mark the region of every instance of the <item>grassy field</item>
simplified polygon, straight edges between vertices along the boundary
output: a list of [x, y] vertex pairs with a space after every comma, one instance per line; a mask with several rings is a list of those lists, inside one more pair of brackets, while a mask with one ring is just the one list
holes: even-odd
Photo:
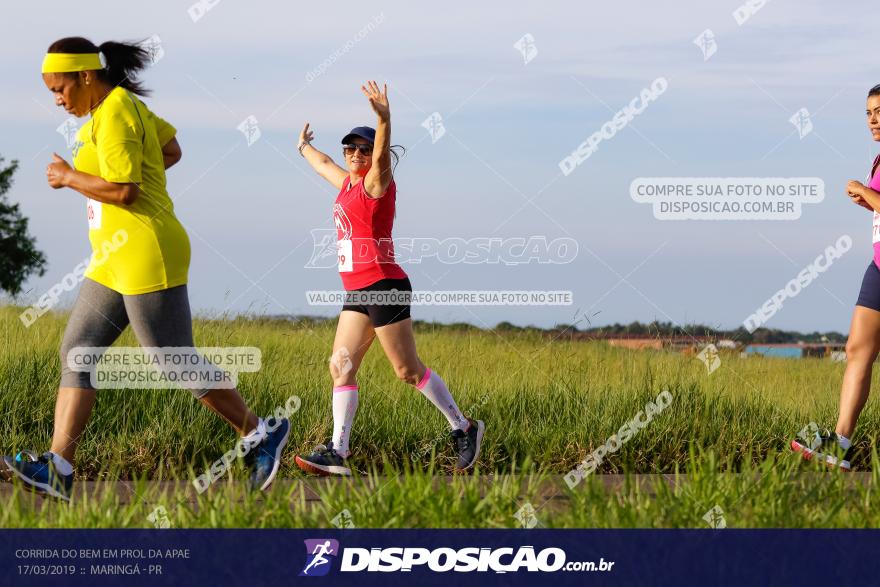
[[[291, 507], [292, 496], [278, 490], [262, 501], [247, 500], [234, 506], [228, 493], [216, 487], [200, 497], [200, 508], [178, 507], [169, 510], [174, 526], [326, 526], [343, 506], [353, 512], [360, 526], [516, 526], [512, 515], [523, 502], [538, 498], [524, 489], [567, 473], [665, 389], [674, 399], [651, 423], [601, 463], [598, 473], [689, 473], [688, 482], [672, 491], [662, 482], [651, 492], [635, 486], [607, 492], [594, 475], [573, 490], [558, 484], [570, 507], [540, 507], [536, 517], [547, 527], [706, 526], [701, 515], [716, 504], [726, 511], [728, 526], [880, 525], [873, 482], [844, 489], [837, 473], [804, 482], [801, 464], [787, 455], [787, 442], [809, 421], [833, 425], [843, 364], [828, 361], [748, 358], [722, 354], [722, 366], [710, 375], [702, 362], [677, 352], [625, 350], [600, 343], [552, 341], [537, 334], [500, 333], [419, 324], [417, 338], [422, 359], [444, 377], [466, 414], [486, 421], [487, 433], [477, 476], [432, 489], [431, 478], [450, 473], [453, 455], [444, 420], [416, 390], [398, 381], [377, 344], [367, 356], [359, 375], [361, 401], [352, 440], [361, 471], [395, 479], [377, 500], [366, 485], [361, 493], [327, 487], [320, 507]], [[184, 391], [100, 391], [97, 406], [76, 458], [78, 479], [189, 479], [234, 446], [234, 433]], [[199, 346], [258, 346], [262, 351], [262, 370], [243, 376], [239, 389], [259, 414], [269, 414], [294, 394], [302, 399], [302, 408], [292, 418], [292, 434], [281, 477], [300, 478], [292, 456], [330, 438], [330, 383], [326, 368], [336, 322], [312, 323], [238, 319], [196, 321], [195, 334]], [[58, 348], [66, 317], [49, 313], [25, 330], [14, 307], [0, 308], [0, 329], [4, 343], [0, 361], [0, 453], [9, 454], [24, 448], [48, 448], [59, 369]], [[53, 507], [49, 519], [30, 506], [31, 496], [14, 493], [4, 505], [0, 527], [54, 524], [66, 526], [145, 526], [145, 503], [162, 503], [162, 495], [128, 506], [84, 500], [67, 508]], [[871, 432], [880, 429], [880, 414], [870, 402], [857, 431], [855, 468], [876, 471]], [[480, 491], [480, 476], [496, 475], [489, 491]], [[816, 507], [816, 500], [834, 501], [835, 515]], [[136, 345], [130, 330], [117, 344]], [[755, 483], [755, 471], [765, 471]]]

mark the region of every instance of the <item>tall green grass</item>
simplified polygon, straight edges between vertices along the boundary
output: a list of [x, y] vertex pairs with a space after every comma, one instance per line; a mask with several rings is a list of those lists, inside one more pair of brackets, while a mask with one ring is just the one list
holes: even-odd
[[[89, 493], [68, 505], [43, 500], [5, 485], [0, 527], [149, 527], [148, 514], [162, 504], [173, 527], [326, 527], [341, 510], [349, 510], [357, 527], [517, 527], [514, 515], [526, 502], [534, 506], [540, 527], [706, 527], [703, 514], [718, 505], [728, 526], [879, 526], [880, 512], [874, 490], [879, 472], [872, 434], [880, 423], [877, 409], [869, 402], [856, 439], [855, 467], [875, 473], [858, 484], [837, 473], [803, 475], [804, 465], [787, 453], [787, 444], [808, 421], [832, 425], [844, 364], [815, 359], [791, 360], [722, 355], [722, 366], [710, 375], [701, 361], [677, 352], [626, 350], [601, 343], [553, 340], [536, 333], [497, 332], [417, 324], [417, 340], [422, 360], [442, 375], [467, 415], [485, 420], [488, 429], [476, 476], [437, 481], [450, 472], [455, 457], [443, 417], [414, 389], [397, 380], [380, 347], [370, 350], [360, 370], [361, 403], [352, 438], [355, 467], [366, 476], [320, 484], [299, 474], [292, 456], [328, 439], [331, 432], [330, 380], [326, 369], [336, 323], [237, 318], [196, 320], [195, 335], [200, 346], [258, 346], [262, 352], [262, 370], [242, 376], [240, 390], [255, 411], [267, 416], [294, 394], [302, 398], [302, 409], [292, 417], [292, 433], [280, 476], [295, 481], [278, 483], [268, 495], [243, 494], [240, 466], [193, 502], [186, 497], [192, 490], [165, 495], [151, 480], [174, 479], [188, 481], [235, 445], [234, 432], [184, 391], [102, 390], [76, 459], [77, 480], [126, 480], [138, 498], [120, 501], [117, 492]], [[18, 309], [0, 307], [0, 453], [9, 454], [24, 448], [48, 448], [59, 369], [58, 348], [67, 316], [48, 313], [27, 330], [18, 319]], [[601, 475], [592, 475], [572, 490], [561, 481], [563, 476], [664, 390], [671, 392], [673, 402], [618, 451], [605, 457], [597, 473], [688, 473], [671, 485], [660, 477], [646, 486], [629, 477], [622, 486], [607, 488]], [[305, 502], [303, 484], [321, 495], [319, 502]], [[135, 339], [128, 330], [117, 345], [135, 345]]]
[[[788, 440], [810, 421], [829, 426], [835, 421], [837, 396], [844, 365], [816, 359], [769, 359], [723, 354], [721, 367], [710, 375], [701, 361], [673, 351], [627, 350], [596, 342], [554, 341], [536, 334], [501, 333], [418, 325], [417, 341], [423, 361], [443, 376], [465, 413], [486, 422], [487, 434], [479, 466], [485, 471], [507, 471], [528, 461], [558, 475], [568, 472], [666, 388], [673, 396], [672, 404], [616, 453], [605, 458], [599, 472], [668, 473], [685, 464], [690, 449], [711, 450], [726, 467], [736, 468], [786, 449]], [[76, 465], [80, 477], [96, 479], [111, 466], [128, 478], [174, 474], [214, 461], [235, 445], [234, 432], [184, 391], [106, 390], [100, 392], [96, 408], [80, 447]], [[262, 352], [262, 370], [241, 376], [240, 391], [256, 412], [266, 416], [293, 394], [303, 399], [300, 411], [292, 417], [290, 444], [282, 475], [293, 475], [292, 456], [328, 439], [331, 433], [330, 384], [327, 368], [335, 324], [241, 319], [195, 321], [195, 337], [200, 346], [258, 346]], [[49, 443], [59, 371], [58, 350], [66, 316], [48, 313], [26, 330], [12, 307], [0, 308], [0, 328], [4, 343], [0, 357], [0, 453], [8, 454], [27, 447], [44, 451]], [[352, 438], [354, 454], [367, 464], [381, 456], [397, 467], [414, 458], [416, 466], [430, 466], [423, 456], [436, 452], [441, 472], [450, 470], [454, 456], [443, 417], [413, 388], [399, 381], [376, 342], [359, 370], [361, 401]], [[880, 414], [870, 402], [857, 433], [856, 467], [868, 468], [871, 440], [867, 433], [878, 429]], [[117, 344], [137, 344], [129, 329]]]
[[[714, 507], [727, 528], [781, 527], [880, 528], [880, 498], [875, 490], [878, 480], [877, 466], [868, 480], [815, 468], [790, 455], [774, 455], [758, 463], [746, 462], [739, 473], [718, 473], [724, 467], [712, 452], [690, 457], [687, 477], [652, 477], [641, 482], [630, 476], [611, 488], [600, 475], [592, 475], [571, 490], [557, 477], [542, 471], [520, 472], [512, 469], [507, 473], [438, 479], [436, 468], [373, 466], [367, 476], [321, 482], [310, 480], [275, 484], [268, 493], [256, 495], [243, 491], [242, 485], [225, 480], [193, 500], [193, 491], [169, 493], [141, 478], [131, 482], [130, 489], [137, 497], [121, 498], [117, 490], [91, 492], [66, 504], [36, 497], [16, 487], [4, 496], [0, 516], [0, 528], [149, 528], [154, 526], [148, 516], [161, 505], [169, 528], [274, 528], [333, 527], [333, 521], [344, 509], [356, 528], [522, 528], [517, 513], [530, 504], [536, 528], [710, 528], [704, 517]], [[309, 487], [320, 499], [307, 502], [303, 489]]]

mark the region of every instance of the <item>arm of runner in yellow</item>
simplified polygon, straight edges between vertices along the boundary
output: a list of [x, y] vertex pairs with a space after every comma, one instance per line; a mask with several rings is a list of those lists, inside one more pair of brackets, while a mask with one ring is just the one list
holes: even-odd
[[162, 151], [164, 166], [166, 170], [180, 161], [182, 157], [182, 150], [176, 138], [173, 138], [162, 146]]
[[91, 199], [110, 204], [132, 205], [140, 193], [139, 186], [135, 183], [121, 183], [109, 182], [99, 177], [75, 170], [62, 158], [53, 152], [53, 161], [47, 166], [47, 178], [50, 186], [56, 189], [68, 187]]

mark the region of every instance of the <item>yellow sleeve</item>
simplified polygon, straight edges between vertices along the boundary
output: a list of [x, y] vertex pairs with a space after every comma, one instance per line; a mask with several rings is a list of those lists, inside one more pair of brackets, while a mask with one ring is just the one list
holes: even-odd
[[93, 122], [97, 155], [100, 173], [100, 177], [109, 182], [118, 183], [139, 183], [143, 180], [141, 174], [143, 158], [143, 126], [136, 114], [132, 116], [124, 111], [121, 115], [114, 116], [109, 112], [104, 112], [96, 126]]
[[177, 129], [168, 122], [157, 115], [151, 112], [153, 117], [159, 141], [159, 145], [163, 147], [172, 139], [176, 136]]

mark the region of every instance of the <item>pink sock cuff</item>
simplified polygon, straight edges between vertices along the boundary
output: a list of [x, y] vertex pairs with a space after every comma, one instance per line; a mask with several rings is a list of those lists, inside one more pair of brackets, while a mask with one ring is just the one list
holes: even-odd
[[342, 386], [334, 387], [333, 390], [334, 393], [348, 391], [358, 391], [359, 387], [358, 385], [344, 385], [346, 386]]
[[426, 368], [425, 374], [420, 381], [416, 386], [420, 390], [424, 388], [430, 378], [432, 372], [430, 368]]

